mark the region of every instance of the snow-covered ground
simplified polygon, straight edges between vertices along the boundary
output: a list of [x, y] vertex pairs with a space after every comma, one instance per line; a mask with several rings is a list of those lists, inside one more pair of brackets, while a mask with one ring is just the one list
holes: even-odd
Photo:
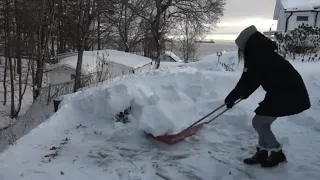
[[0, 133], [0, 152], [1, 152], [7, 148], [9, 144], [13, 143], [18, 139], [28, 133], [33, 129], [50, 117], [54, 112], [53, 103], [50, 103], [48, 106], [46, 103], [35, 101], [37, 102], [33, 103], [27, 111], [19, 116], [16, 120], [14, 124], [11, 124], [11, 126], [1, 130]]
[[[233, 63], [233, 71], [225, 71], [225, 67], [217, 61], [216, 54], [203, 58], [201, 62], [163, 66], [161, 69], [132, 76], [123, 77], [111, 82], [106, 82], [65, 97], [58, 112], [19, 140], [0, 155], [0, 177], [4, 180], [22, 179], [27, 180], [75, 179], [79, 180], [96, 179], [126, 179], [184, 179], [219, 179], [224, 180], [259, 179], [263, 180], [276, 179], [286, 179], [295, 180], [302, 179], [315, 180], [320, 178], [320, 157], [318, 153], [320, 148], [320, 122], [318, 118], [320, 114], [320, 62], [311, 62], [307, 63], [291, 62], [301, 73], [309, 91], [312, 104], [311, 109], [295, 116], [279, 118], [272, 127], [283, 146], [289, 162], [281, 167], [272, 169], [263, 169], [257, 166], [247, 166], [242, 163], [243, 158], [252, 154], [258, 137], [251, 126], [251, 120], [254, 115], [253, 111], [264, 97], [264, 91], [260, 88], [248, 99], [242, 102], [216, 120], [206, 126], [194, 136], [172, 146], [161, 143], [145, 135], [144, 131], [159, 135], [177, 132], [223, 103], [224, 98], [232, 89], [240, 77], [242, 64]], [[130, 123], [124, 124], [113, 120], [114, 115], [131, 106]], [[237, 61], [235, 52], [223, 54], [220, 61], [227, 65], [231, 61]]]

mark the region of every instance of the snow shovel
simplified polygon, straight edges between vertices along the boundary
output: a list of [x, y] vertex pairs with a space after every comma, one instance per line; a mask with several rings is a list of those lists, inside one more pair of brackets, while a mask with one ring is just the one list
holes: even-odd
[[[164, 143], [169, 144], [169, 145], [174, 144], [182, 140], [187, 137], [191, 136], [201, 129], [204, 125], [205, 124], [207, 124], [213, 121], [229, 110], [228, 108], [218, 114], [213, 118], [206, 122], [199, 123], [202, 121], [225, 106], [227, 104], [224, 104], [222, 105], [205, 116], [196, 122], [191, 125], [187, 128], [179, 133], [171, 135], [158, 136], [154, 137], [153, 138]], [[237, 101], [236, 100], [235, 105], [239, 103], [242, 99], [241, 99]]]

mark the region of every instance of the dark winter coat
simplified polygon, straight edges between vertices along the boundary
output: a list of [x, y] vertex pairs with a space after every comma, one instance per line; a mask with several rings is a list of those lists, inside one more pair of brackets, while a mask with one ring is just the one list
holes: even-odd
[[260, 115], [276, 117], [287, 116], [300, 113], [310, 108], [310, 102], [308, 93], [302, 78], [300, 75], [290, 63], [281, 56], [275, 52], [276, 48], [275, 43], [263, 35], [258, 31], [249, 38], [246, 44], [246, 48], [244, 54], [244, 70], [240, 79], [235, 88], [230, 93], [226, 99], [226, 101], [234, 101], [240, 98], [245, 99], [247, 98], [261, 85], [266, 92], [264, 100], [259, 103], [259, 107], [255, 110], [256, 114]]

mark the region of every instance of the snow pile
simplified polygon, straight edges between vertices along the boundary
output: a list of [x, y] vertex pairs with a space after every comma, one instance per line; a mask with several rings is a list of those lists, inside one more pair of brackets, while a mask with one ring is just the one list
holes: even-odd
[[[203, 110], [201, 104], [205, 100], [216, 105], [208, 109], [207, 113], [213, 108], [215, 108], [223, 103], [222, 96], [220, 99], [214, 100], [217, 95], [218, 88], [214, 91], [211, 85], [222, 82], [213, 77], [221, 76], [220, 72], [212, 73], [212, 77], [205, 75], [195, 68], [186, 67], [178, 69], [172, 72], [165, 70], [156, 71], [142, 75], [138, 78], [124, 80], [110, 84], [105, 84], [101, 86], [88, 89], [72, 95], [72, 99], [67, 95], [62, 102], [62, 109], [65, 104], [70, 104], [75, 108], [80, 109], [81, 111], [90, 113], [102, 118], [110, 119], [120, 112], [132, 106], [132, 114], [129, 119], [138, 124], [139, 129], [156, 136], [179, 133], [202, 117], [200, 111]], [[227, 79], [231, 82], [229, 77], [221, 78], [221, 80]], [[228, 84], [222, 87], [233, 88]], [[221, 95], [226, 95], [221, 88]]]
[[193, 100], [186, 94], [180, 91], [178, 88], [171, 84], [170, 85], [164, 84], [159, 87], [161, 88], [154, 89], [150, 89], [152, 88], [139, 83], [134, 98], [133, 114], [135, 118], [140, 122], [140, 129], [155, 136], [159, 136], [167, 134], [175, 134], [180, 132], [189, 126], [199, 118], [196, 107]]
[[78, 98], [75, 99], [71, 101], [71, 105], [76, 108], [80, 109], [82, 111], [101, 117], [109, 119], [115, 117], [118, 113], [123, 111], [125, 109], [129, 108], [132, 100], [132, 96], [125, 85], [123, 84], [119, 84], [109, 88], [103, 89], [98, 89], [93, 92], [94, 91], [85, 91], [84, 95], [83, 93], [78, 94]]

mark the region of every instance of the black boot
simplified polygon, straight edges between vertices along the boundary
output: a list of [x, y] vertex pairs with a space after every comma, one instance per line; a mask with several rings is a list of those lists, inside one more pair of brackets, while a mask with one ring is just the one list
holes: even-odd
[[246, 164], [252, 165], [257, 164], [259, 164], [260, 162], [260, 164], [266, 161], [267, 161], [268, 155], [268, 151], [264, 149], [262, 149], [258, 147], [257, 146], [257, 151], [251, 158], [247, 158], [242, 161]]
[[286, 163], [287, 161], [286, 157], [282, 150], [281, 149], [277, 151], [271, 151], [270, 155], [267, 160], [267, 161], [260, 163], [262, 167], [274, 167], [280, 164], [281, 163]]

